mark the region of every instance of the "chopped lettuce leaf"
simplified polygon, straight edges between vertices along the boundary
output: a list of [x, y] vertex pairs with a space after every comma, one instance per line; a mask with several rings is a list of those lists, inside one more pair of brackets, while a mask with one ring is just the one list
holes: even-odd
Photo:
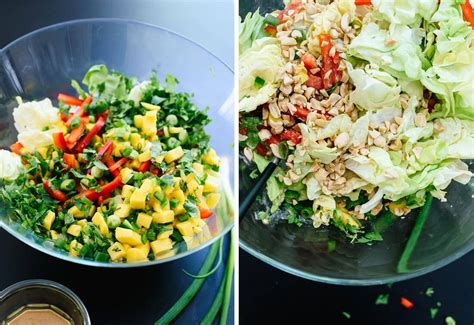
[[372, 0], [372, 4], [374, 8], [374, 16], [377, 18], [383, 19], [391, 23], [403, 25], [412, 25], [419, 26], [423, 18], [429, 20], [436, 10], [438, 5], [438, 0]]
[[258, 8], [254, 13], [248, 13], [245, 18], [243, 22], [242, 21], [240, 25], [239, 40], [239, 53], [241, 54], [252, 46], [253, 42], [258, 39], [264, 37], [263, 27], [264, 17], [260, 15]]

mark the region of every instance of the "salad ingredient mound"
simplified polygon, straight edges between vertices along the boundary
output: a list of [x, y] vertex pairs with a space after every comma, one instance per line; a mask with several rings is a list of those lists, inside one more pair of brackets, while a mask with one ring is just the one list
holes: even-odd
[[67, 251], [69, 255], [100, 261], [137, 263], [169, 256], [183, 249], [194, 247], [212, 236], [205, 220], [210, 217], [220, 198], [218, 173], [220, 160], [214, 150], [208, 146], [209, 137], [202, 128], [210, 122], [207, 115], [192, 103], [188, 94], [175, 92], [176, 79], [168, 74], [165, 84], [160, 84], [154, 74], [149, 81], [139, 83], [117, 72], [111, 71], [101, 64], [90, 68], [82, 82], [89, 90], [83, 90], [77, 81], [71, 83], [80, 97], [58, 94], [59, 108], [54, 107], [50, 99], [22, 103], [12, 112], [19, 141], [11, 146], [11, 151], [0, 150], [0, 176], [2, 183], [0, 198], [7, 207], [10, 221], [19, 225], [19, 231], [31, 230], [45, 242]]
[[[319, 0], [294, 0], [286, 3], [285, 8], [263, 16], [258, 12], [249, 13], [241, 23], [240, 43], [240, 97], [239, 101], [240, 143], [246, 162], [254, 161], [260, 173], [274, 156], [285, 160], [285, 165], [278, 167], [267, 183], [267, 192], [271, 205], [270, 211], [258, 213], [265, 223], [282, 218], [299, 225], [310, 223], [315, 227], [334, 225], [356, 242], [364, 232], [369, 232], [373, 221], [386, 213], [401, 217], [424, 204], [427, 193], [445, 201], [445, 190], [453, 180], [467, 185], [472, 175], [463, 159], [474, 159], [474, 54], [471, 6], [468, 1], [444, 0], [389, 1]], [[380, 241], [381, 235], [369, 236]]]

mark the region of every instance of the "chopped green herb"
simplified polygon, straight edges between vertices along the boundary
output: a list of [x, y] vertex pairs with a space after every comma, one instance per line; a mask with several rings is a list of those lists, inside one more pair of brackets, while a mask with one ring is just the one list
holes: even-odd
[[262, 88], [265, 84], [265, 80], [257, 76], [255, 79], [255, 83], [254, 83], [256, 88], [258, 89]]
[[350, 319], [351, 319], [351, 314], [347, 312], [343, 311], [342, 314], [345, 318]]
[[432, 297], [434, 293], [434, 289], [431, 287], [430, 287], [426, 289], [425, 294], [426, 296], [431, 297]]
[[430, 309], [430, 314], [432, 319], [434, 319], [438, 313], [439, 309], [435, 307], [431, 308]]
[[378, 305], [387, 305], [388, 303], [389, 298], [389, 294], [380, 294], [377, 298], [375, 304]]
[[456, 322], [454, 318], [450, 316], [447, 316], [445, 319], [446, 325], [456, 325]]

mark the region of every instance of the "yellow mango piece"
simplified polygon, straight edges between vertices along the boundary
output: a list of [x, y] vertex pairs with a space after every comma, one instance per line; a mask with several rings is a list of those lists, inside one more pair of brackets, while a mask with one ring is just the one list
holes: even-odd
[[85, 217], [85, 215], [83, 211], [79, 210], [80, 209], [76, 206], [72, 206], [67, 212], [76, 218], [81, 218]]
[[150, 245], [153, 252], [156, 255], [161, 253], [172, 249], [172, 240], [169, 238], [165, 238], [163, 239], [158, 239], [152, 242], [151, 243]]
[[153, 219], [153, 217], [145, 213], [139, 213], [137, 218], [136, 223], [137, 225], [143, 227], [147, 229], [149, 228]]
[[112, 261], [119, 261], [123, 259], [126, 255], [126, 251], [124, 247], [121, 243], [117, 242], [116, 242], [110, 246], [107, 250]]
[[101, 234], [105, 236], [106, 235], [109, 233], [109, 229], [104, 217], [102, 213], [98, 212], [96, 212], [93, 217], [92, 220], [93, 224], [94, 224], [98, 227]]
[[135, 247], [135, 248], [140, 250], [145, 254], [143, 255], [148, 256], [150, 249], [150, 243], [148, 242], [145, 243], [147, 244], [142, 244]]
[[173, 229], [171, 228], [168, 230], [166, 230], [160, 233], [157, 237], [157, 239], [165, 239], [170, 237], [173, 232]]
[[169, 223], [174, 221], [174, 212], [171, 210], [160, 210], [162, 211], [154, 212], [152, 214], [153, 222], [156, 223], [164, 224], [165, 223]]
[[133, 209], [145, 209], [146, 205], [146, 198], [148, 193], [144, 192], [141, 190], [135, 190], [132, 194], [130, 198], [130, 207]]
[[173, 211], [175, 215], [178, 215], [183, 214], [187, 211], [183, 208], [185, 207], [181, 204], [180, 204], [174, 208]]
[[180, 222], [176, 224], [176, 227], [183, 236], [193, 236], [194, 234], [194, 232], [192, 224], [188, 221], [183, 221], [185, 222]]
[[204, 168], [202, 164], [198, 163], [194, 162], [196, 163], [192, 163], [192, 165], [193, 169], [199, 174], [200, 177], [204, 172]]
[[219, 181], [217, 178], [212, 176], [208, 176], [206, 180], [205, 184], [203, 188], [204, 193], [215, 192], [217, 192], [219, 187]]
[[151, 104], [150, 103], [142, 102], [141, 101], [141, 106], [148, 110], [149, 110], [159, 111], [161, 109], [160, 106]]
[[80, 235], [82, 228], [81, 226], [76, 224], [71, 224], [67, 230], [67, 233], [75, 237], [78, 237]]
[[[121, 194], [122, 198], [126, 199], [130, 199], [130, 198], [132, 194], [135, 189], [135, 187], [128, 185], [124, 185], [122, 189], [122, 193]], [[122, 178], [123, 180], [123, 177]]]
[[148, 150], [138, 155], [137, 159], [141, 162], [143, 162], [147, 161], [151, 159], [151, 152]]
[[144, 116], [142, 115], [135, 115], [134, 118], [134, 123], [135, 127], [140, 128], [140, 130], [143, 126]]
[[83, 247], [83, 245], [75, 240], [72, 240], [69, 246], [69, 256], [76, 257], [78, 256], [80, 252]]
[[43, 222], [43, 226], [48, 230], [50, 230], [53, 222], [54, 222], [55, 218], [55, 213], [49, 210], [44, 218]]
[[127, 263], [139, 263], [148, 261], [148, 259], [146, 253], [145, 255], [143, 250], [136, 248], [130, 248], [126, 251], [126, 255]]
[[184, 152], [181, 146], [179, 146], [171, 150], [166, 153], [164, 158], [166, 162], [166, 163], [170, 163], [179, 159], [183, 157], [184, 156]]
[[156, 127], [157, 119], [157, 111], [148, 111], [145, 115], [143, 119], [142, 128], [143, 133], [148, 136], [151, 136], [156, 135], [157, 131], [157, 125]]
[[199, 187], [199, 185], [195, 179], [193, 179], [187, 182], [187, 189], [189, 193], [194, 193]]
[[50, 238], [53, 240], [57, 240], [59, 237], [58, 233], [56, 231], [52, 230], [50, 231], [49, 232]]
[[220, 199], [220, 194], [218, 193], [212, 193], [208, 195], [206, 199], [206, 203], [209, 209], [214, 209], [217, 205]]
[[93, 128], [95, 124], [93, 123], [87, 123], [85, 127], [87, 131], [89, 131]]
[[216, 153], [214, 149], [211, 148], [206, 154], [202, 155], [202, 160], [208, 164], [211, 165], [217, 166], [220, 164], [220, 160]]
[[83, 228], [87, 225], [88, 221], [86, 219], [82, 219], [76, 222], [82, 229]]
[[129, 229], [118, 227], [115, 231], [115, 236], [120, 243], [124, 244], [128, 244], [132, 246], [142, 245], [141, 239], [141, 236], [137, 233], [130, 229]]
[[140, 187], [140, 191], [144, 192], [145, 193], [151, 193], [154, 187], [154, 184], [152, 180], [150, 179], [145, 179]]
[[47, 155], [48, 147], [37, 147], [36, 150], [45, 160], [47, 157]]
[[117, 210], [113, 213], [121, 219], [124, 219], [128, 217], [130, 213], [131, 208], [130, 204], [122, 203], [124, 204], [120, 204], [117, 206]]
[[132, 133], [130, 136], [130, 140], [129, 140], [131, 145], [132, 145], [135, 149], [140, 142], [141, 140], [141, 138], [140, 134], [136, 133]]

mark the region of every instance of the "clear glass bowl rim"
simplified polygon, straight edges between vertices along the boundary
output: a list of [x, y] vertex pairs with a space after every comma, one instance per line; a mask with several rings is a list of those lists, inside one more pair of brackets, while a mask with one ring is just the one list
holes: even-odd
[[[47, 248], [26, 238], [21, 234], [12, 229], [0, 219], [0, 227], [19, 240], [41, 252], [66, 261], [89, 266], [109, 268], [132, 268], [156, 265], [176, 260], [195, 253], [209, 246], [228, 233], [234, 225], [233, 223], [228, 224], [219, 234], [205, 243], [197, 247], [170, 257], [142, 263], [107, 263], [77, 258], [70, 257], [57, 251]], [[11, 47], [20, 42], [33, 37], [37, 34], [51, 30], [58, 29], [77, 24], [96, 23], [109, 23], [114, 22], [139, 25], [160, 30], [160, 31], [170, 33], [199, 48], [206, 52], [229, 70], [230, 73], [234, 73], [232, 68], [205, 47], [194, 41], [180, 34], [166, 28], [152, 24], [131, 19], [115, 18], [90, 18], [86, 19], [72, 20], [51, 25], [38, 29], [22, 36], [11, 42], [4, 47], [0, 49], [0, 54]], [[233, 193], [229, 193], [231, 194], [233, 199]]]

